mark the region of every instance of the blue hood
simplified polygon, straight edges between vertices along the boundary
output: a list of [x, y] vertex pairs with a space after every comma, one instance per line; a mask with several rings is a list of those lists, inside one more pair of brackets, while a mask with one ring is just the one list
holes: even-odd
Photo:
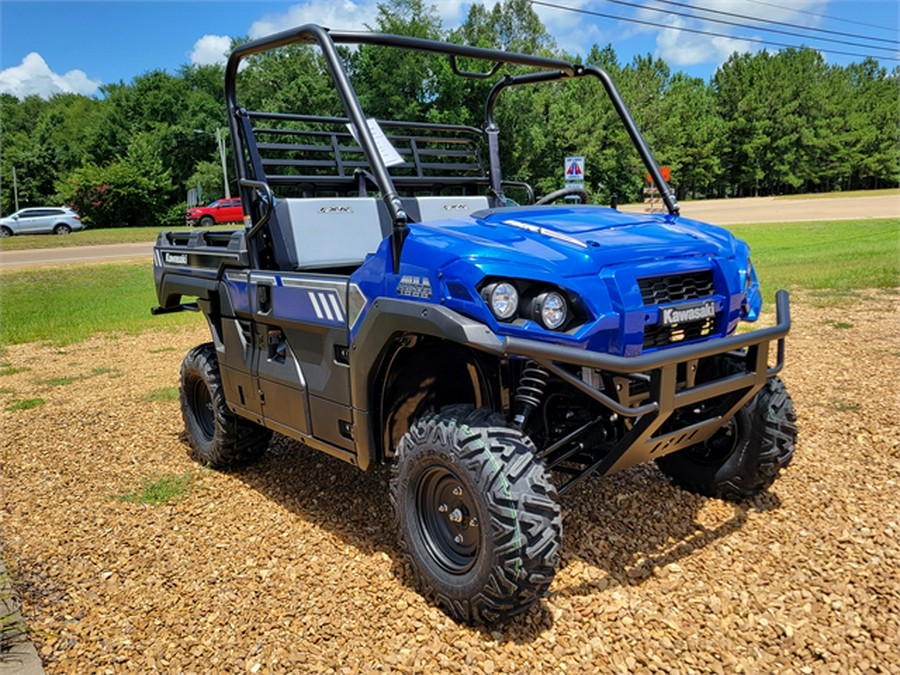
[[451, 258], [478, 260], [481, 267], [492, 263], [513, 264], [567, 277], [596, 274], [605, 266], [671, 258], [696, 257], [729, 257], [734, 255], [734, 239], [728, 232], [709, 225], [673, 216], [630, 214], [603, 207], [574, 205], [570, 206], [521, 207], [479, 211], [464, 220], [436, 221], [411, 225], [408, 245], [429, 247], [436, 253], [444, 250]]

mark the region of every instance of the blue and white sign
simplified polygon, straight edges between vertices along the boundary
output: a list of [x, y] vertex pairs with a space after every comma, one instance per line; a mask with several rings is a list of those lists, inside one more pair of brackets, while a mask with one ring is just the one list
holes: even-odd
[[584, 182], [584, 170], [585, 160], [583, 156], [579, 156], [575, 157], [565, 157], [564, 169], [565, 179], [567, 182], [571, 181]]

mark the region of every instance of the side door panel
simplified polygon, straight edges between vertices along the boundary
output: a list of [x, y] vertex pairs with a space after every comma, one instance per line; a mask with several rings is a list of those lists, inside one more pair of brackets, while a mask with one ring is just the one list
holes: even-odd
[[45, 217], [43, 217], [44, 210], [36, 209], [32, 209], [21, 214], [18, 220], [19, 232], [23, 234], [33, 234], [41, 231]]
[[275, 273], [250, 273], [249, 295], [257, 334], [264, 339], [264, 349], [259, 349], [255, 369], [266, 425], [289, 435], [307, 434], [352, 451], [349, 375], [345, 351], [348, 343], [347, 306], [348, 279], [337, 276], [279, 272]]
[[220, 290], [222, 316], [218, 324], [211, 322], [212, 332], [216, 339], [223, 385], [226, 392], [226, 399], [232, 408], [239, 411], [243, 416], [262, 422], [262, 405], [259, 394], [257, 379], [254, 373], [262, 339], [257, 336], [250, 312], [249, 293], [249, 273], [242, 271], [229, 271], [224, 274]]

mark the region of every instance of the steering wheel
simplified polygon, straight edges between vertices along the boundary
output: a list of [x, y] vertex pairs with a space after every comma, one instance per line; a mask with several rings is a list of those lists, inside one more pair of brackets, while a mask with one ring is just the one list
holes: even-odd
[[589, 195], [583, 188], [571, 186], [551, 192], [535, 202], [535, 205], [544, 205], [552, 203], [564, 197], [574, 195], [579, 197], [581, 205], [589, 202]]

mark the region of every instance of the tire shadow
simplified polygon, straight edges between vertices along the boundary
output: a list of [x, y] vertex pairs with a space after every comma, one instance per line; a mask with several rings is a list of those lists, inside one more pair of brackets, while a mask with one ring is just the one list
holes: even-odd
[[[750, 512], [776, 510], [781, 504], [776, 495], [767, 492], [741, 504], [722, 502], [731, 512], [710, 527], [697, 522], [700, 510], [711, 501], [673, 486], [653, 465], [642, 465], [606, 478], [593, 477], [560, 498], [564, 516], [560, 569], [576, 562], [598, 569], [595, 580], [560, 585], [559, 577], [550, 587], [550, 597], [567, 598], [603, 594], [616, 586], [639, 586], [663, 568], [709, 546], [744, 527]], [[411, 573], [400, 555], [389, 499], [389, 469], [379, 466], [364, 472], [349, 464], [306, 447], [276, 433], [268, 450], [258, 463], [229, 473], [247, 486], [311, 524], [324, 529], [364, 555], [385, 554], [391, 559], [391, 575], [413, 591], [416, 587]], [[553, 617], [547, 602], [541, 602], [504, 625], [472, 627], [487, 639], [527, 644], [552, 627]]]
[[[744, 527], [751, 512], [766, 512], [780, 508], [781, 501], [774, 493], [766, 492], [742, 503], [726, 502], [692, 494], [671, 484], [653, 464], [645, 464], [605, 478], [593, 477], [561, 499], [565, 519], [562, 568], [576, 560], [605, 572], [597, 581], [583, 582], [555, 590], [561, 596], [589, 595], [617, 586], [639, 586], [663, 568], [716, 543]], [[698, 516], [711, 503], [719, 504], [728, 515], [707, 516], [703, 519], [713, 523], [705, 525]]]

